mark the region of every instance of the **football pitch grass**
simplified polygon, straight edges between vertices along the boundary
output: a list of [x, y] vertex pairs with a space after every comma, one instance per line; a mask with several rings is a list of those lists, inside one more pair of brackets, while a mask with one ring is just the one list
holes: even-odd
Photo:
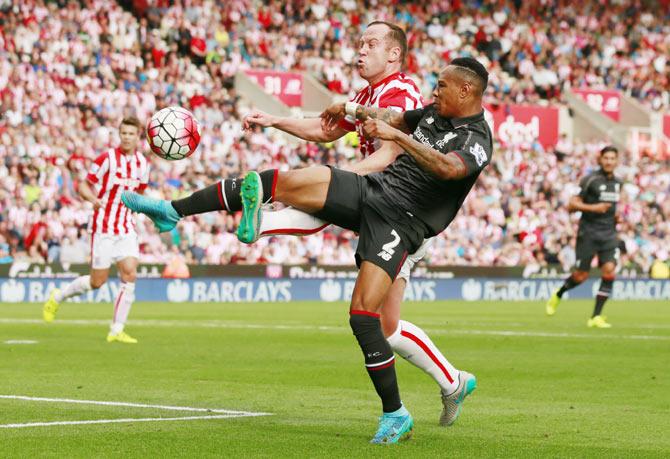
[[0, 457], [583, 457], [670, 457], [670, 304], [662, 302], [610, 302], [605, 309], [614, 329], [596, 330], [585, 328], [592, 301], [563, 301], [555, 317], [545, 318], [543, 303], [469, 303], [461, 302], [405, 303], [404, 317], [423, 327], [454, 365], [477, 374], [479, 388], [466, 400], [460, 420], [449, 429], [437, 426], [441, 405], [436, 384], [425, 374], [399, 358], [397, 366], [402, 399], [415, 418], [414, 438], [397, 446], [369, 446], [381, 407], [363, 366], [362, 356], [348, 325], [347, 305], [343, 303], [205, 304], [136, 303], [126, 330], [140, 341], [137, 345], [108, 344], [105, 340], [112, 305], [63, 304], [54, 324], [41, 323], [39, 304], [0, 304]]

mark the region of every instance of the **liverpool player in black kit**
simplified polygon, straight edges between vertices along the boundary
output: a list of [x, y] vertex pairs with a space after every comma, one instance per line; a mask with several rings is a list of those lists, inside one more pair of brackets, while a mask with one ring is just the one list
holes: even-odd
[[588, 277], [593, 257], [597, 255], [601, 273], [601, 280], [592, 316], [587, 322], [588, 327], [610, 328], [611, 326], [602, 315], [604, 305], [611, 293], [614, 280], [619, 251], [619, 243], [616, 232], [616, 205], [619, 200], [622, 182], [612, 175], [618, 164], [618, 150], [612, 146], [607, 146], [601, 150], [599, 159], [600, 169], [584, 177], [580, 183], [580, 193], [569, 201], [568, 208], [570, 212], [581, 211], [582, 215], [580, 220], [576, 245], [576, 268], [560, 289], [555, 292], [546, 304], [546, 314], [553, 315], [564, 293], [584, 282]]
[[[277, 201], [314, 215], [324, 220], [359, 233], [356, 260], [360, 268], [350, 304], [350, 325], [363, 353], [365, 366], [382, 403], [383, 413], [372, 443], [394, 443], [409, 435], [413, 426], [413, 419], [401, 402], [396, 377], [393, 353], [382, 332], [379, 315], [383, 301], [408, 253], [414, 253], [425, 239], [442, 232], [454, 218], [480, 173], [491, 162], [492, 136], [484, 117], [481, 99], [489, 78], [486, 69], [473, 58], [453, 59], [441, 74], [434, 95], [435, 103], [422, 109], [404, 112], [364, 107], [354, 103], [332, 105], [321, 115], [324, 130], [332, 129], [348, 114], [364, 122], [365, 136], [388, 141], [396, 146], [396, 160], [382, 172], [362, 176], [340, 169], [322, 166], [290, 171], [272, 170], [248, 173], [240, 188], [210, 186], [178, 201], [159, 201], [133, 194], [124, 194], [124, 203], [133, 210], [145, 213], [163, 230], [169, 230], [183, 216], [212, 211], [244, 209], [237, 235], [244, 242], [254, 242], [258, 235], [261, 206], [264, 202]], [[475, 376], [460, 370], [458, 388], [444, 404], [449, 408], [449, 425], [457, 419], [464, 398], [476, 388]]]

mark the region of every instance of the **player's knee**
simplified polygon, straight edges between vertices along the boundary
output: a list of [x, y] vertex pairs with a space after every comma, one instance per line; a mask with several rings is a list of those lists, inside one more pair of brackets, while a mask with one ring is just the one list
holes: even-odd
[[137, 278], [136, 272], [122, 272], [120, 277], [121, 277], [122, 282], [129, 283], [134, 283], [136, 280], [136, 276]]
[[589, 273], [585, 271], [576, 271], [573, 273], [573, 277], [576, 282], [581, 283], [585, 282], [588, 278], [589, 277]]
[[610, 263], [603, 265], [603, 266], [601, 270], [601, 277], [606, 280], [611, 281], [615, 280], [615, 265]]
[[361, 314], [361, 311], [355, 311], [355, 310], [350, 313], [349, 324], [355, 336], [360, 339], [361, 336], [365, 336], [372, 332], [379, 331], [379, 319], [374, 315], [364, 314], [366, 313]]
[[106, 283], [107, 279], [105, 278], [91, 278], [90, 285], [91, 283], [91, 288], [95, 290], [100, 288], [100, 287]]
[[399, 321], [397, 320], [382, 320], [381, 324], [382, 326], [382, 330], [385, 338], [387, 338], [394, 334], [397, 330], [399, 325]]

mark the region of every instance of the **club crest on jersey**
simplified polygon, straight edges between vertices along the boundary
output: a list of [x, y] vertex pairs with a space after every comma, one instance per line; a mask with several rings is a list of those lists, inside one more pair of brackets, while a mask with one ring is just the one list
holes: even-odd
[[457, 134], [456, 134], [452, 132], [448, 132], [448, 133], [444, 135], [443, 139], [440, 140], [436, 142], [436, 146], [440, 148], [441, 148], [446, 145], [449, 141], [457, 137]]
[[431, 124], [434, 122], [434, 118], [431, 116], [426, 119], [426, 123], [430, 125]]

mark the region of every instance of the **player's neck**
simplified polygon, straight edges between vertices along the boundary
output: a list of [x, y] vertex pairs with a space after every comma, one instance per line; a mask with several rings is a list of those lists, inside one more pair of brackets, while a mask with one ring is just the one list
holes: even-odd
[[480, 114], [483, 110], [483, 108], [480, 101], [475, 103], [462, 107], [454, 118], [465, 118], [473, 116]]
[[375, 86], [382, 82], [391, 76], [396, 74], [400, 72], [400, 69], [396, 68], [394, 68], [386, 71], [367, 80], [370, 86], [374, 87]]
[[134, 149], [128, 150], [123, 149], [123, 147], [119, 147], [119, 151], [123, 154], [125, 155], [129, 155], [134, 154]]
[[611, 172], [609, 172], [605, 171], [601, 166], [601, 171], [608, 179], [612, 179], [614, 175], [613, 171]]

